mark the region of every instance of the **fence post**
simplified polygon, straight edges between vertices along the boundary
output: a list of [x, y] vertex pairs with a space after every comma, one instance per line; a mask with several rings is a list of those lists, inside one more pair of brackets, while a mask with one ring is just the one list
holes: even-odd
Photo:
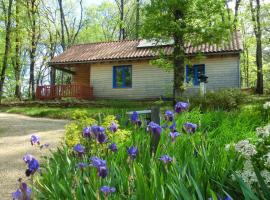
[[[160, 135], [151, 133], [151, 139], [150, 148], [150, 152], [151, 154], [155, 154], [160, 140]], [[157, 106], [153, 106], [151, 109], [151, 121], [156, 123], [160, 125], [160, 118], [159, 114], [160, 112], [160, 108]]]

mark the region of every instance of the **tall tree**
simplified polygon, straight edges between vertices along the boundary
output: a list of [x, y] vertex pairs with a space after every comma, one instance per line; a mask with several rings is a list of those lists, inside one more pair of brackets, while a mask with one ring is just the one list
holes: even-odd
[[[58, 0], [59, 7], [60, 13], [61, 31], [61, 44], [63, 51], [65, 50], [68, 45], [73, 45], [79, 33], [83, 26], [83, 9], [82, 0], [79, 1], [80, 7], [80, 17], [79, 22], [77, 28], [76, 25], [76, 17], [75, 17], [72, 19], [71, 20], [70, 26], [68, 25], [66, 17], [69, 15], [65, 15], [64, 9], [63, 2], [62, 0]], [[61, 71], [61, 84], [65, 83], [64, 82], [64, 73], [65, 72]], [[52, 71], [51, 75], [54, 75], [53, 68]]]
[[119, 40], [124, 40], [126, 38], [124, 24], [124, 0], [115, 0], [116, 3], [118, 7], [119, 11], [120, 22], [119, 23]]
[[220, 42], [223, 37], [228, 36], [230, 32], [230, 28], [228, 24], [222, 16], [226, 9], [223, 0], [169, 0], [165, 1], [161, 0], [153, 0], [146, 6], [145, 11], [146, 18], [144, 22], [144, 37], [151, 39], [155, 38], [160, 41], [167, 41], [173, 39], [174, 43], [172, 63], [174, 74], [173, 93], [174, 105], [177, 97], [183, 93], [184, 72], [185, 62], [187, 58], [185, 54], [185, 42], [190, 42], [194, 45], [206, 42], [216, 43]]
[[21, 5], [21, 0], [16, 0], [15, 9], [15, 49], [14, 63], [13, 64], [15, 80], [15, 97], [18, 97], [16, 98], [21, 99], [21, 50], [22, 46], [21, 29], [20, 11]]
[[62, 0], [58, 0], [60, 14], [61, 30], [61, 45], [63, 50], [65, 50], [68, 44], [69, 45], [74, 44], [75, 41], [78, 35], [84, 24], [83, 19], [83, 7], [82, 0], [79, 1], [80, 7], [80, 17], [78, 21], [78, 26], [76, 23], [76, 17], [72, 17], [72, 19], [70, 19], [70, 23], [69, 25], [67, 20], [68, 14], [65, 14], [64, 9], [63, 1]]
[[30, 25], [29, 30], [30, 48], [29, 48], [30, 68], [29, 90], [29, 97], [32, 97], [30, 98], [35, 99], [35, 78], [34, 74], [35, 70], [37, 45], [40, 38], [40, 23], [38, 22], [39, 12], [39, 5], [40, 1], [38, 0], [28, 0], [30, 1], [26, 1], [27, 8], [27, 12], [29, 20]]
[[234, 30], [237, 30], [237, 25], [238, 19], [239, 9], [241, 1], [242, 0], [236, 0], [235, 2], [234, 17]]
[[136, 25], [135, 34], [136, 39], [140, 38], [139, 37], [140, 25], [140, 0], [136, 0], [136, 22], [135, 27]]
[[261, 5], [260, 0], [256, 0], [254, 6], [254, 0], [250, 0], [250, 8], [252, 19], [253, 25], [253, 29], [255, 34], [256, 40], [256, 58], [257, 74], [257, 78], [256, 93], [261, 94], [263, 94], [263, 71], [262, 52], [262, 40], [261, 21], [260, 17], [261, 15]]
[[5, 15], [5, 47], [4, 54], [2, 62], [1, 72], [0, 77], [0, 104], [3, 94], [3, 88], [5, 80], [6, 72], [6, 71], [8, 67], [8, 59], [10, 51], [11, 44], [10, 40], [11, 32], [11, 24], [12, 10], [13, 0], [9, 0], [7, 9], [6, 10], [5, 2], [2, 0], [1, 2], [4, 15]]

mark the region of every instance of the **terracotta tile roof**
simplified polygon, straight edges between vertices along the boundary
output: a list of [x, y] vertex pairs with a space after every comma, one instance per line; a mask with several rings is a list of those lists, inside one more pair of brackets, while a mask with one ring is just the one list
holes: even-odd
[[[53, 58], [49, 63], [51, 65], [67, 63], [82, 63], [103, 62], [117, 60], [126, 60], [149, 59], [153, 58], [158, 55], [158, 51], [153, 51], [153, 47], [142, 47], [138, 48], [139, 43], [140, 45], [141, 40], [126, 40], [124, 41], [103, 42], [75, 45], [69, 47], [66, 51], [59, 55]], [[242, 46], [240, 33], [236, 32], [230, 41], [225, 43], [219, 46], [217, 45], [204, 44], [197, 46], [193, 46], [189, 43], [185, 45], [187, 55], [193, 55], [200, 52], [208, 55], [215, 54], [238, 53], [242, 50]], [[162, 46], [162, 47], [166, 55], [171, 55], [173, 51], [172, 45]]]

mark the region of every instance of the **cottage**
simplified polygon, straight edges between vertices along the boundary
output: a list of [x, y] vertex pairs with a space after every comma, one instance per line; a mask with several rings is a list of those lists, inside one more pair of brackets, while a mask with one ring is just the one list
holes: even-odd
[[[165, 71], [164, 69], [151, 65], [150, 61], [158, 57], [158, 53], [155, 47], [144, 40], [126, 40], [122, 41], [104, 42], [75, 45], [69, 47], [66, 51], [52, 59], [49, 64], [52, 67], [72, 74], [72, 84], [63, 86], [39, 86], [37, 89], [37, 97], [41, 99], [70, 96], [89, 99], [94, 98], [131, 99], [144, 99], [157, 98], [163, 95], [167, 96], [172, 94], [173, 78], [173, 71]], [[204, 74], [208, 77], [207, 90], [216, 90], [226, 88], [240, 88], [240, 69], [239, 64], [242, 47], [239, 33], [235, 33], [230, 41], [219, 46], [215, 45], [204, 44], [197, 46], [193, 46], [190, 44], [186, 44], [186, 53], [190, 59], [192, 64], [186, 67], [185, 74], [187, 87], [187, 91], [197, 92], [200, 84], [199, 76]], [[168, 43], [159, 45], [167, 56], [171, 55], [173, 50], [172, 44]], [[204, 55], [198, 58], [198, 54]]]

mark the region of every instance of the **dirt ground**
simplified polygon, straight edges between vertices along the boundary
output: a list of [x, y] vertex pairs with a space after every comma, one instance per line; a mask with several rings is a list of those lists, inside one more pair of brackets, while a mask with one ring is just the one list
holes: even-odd
[[[18, 186], [17, 178], [22, 178], [26, 181], [25, 171], [27, 167], [22, 158], [26, 153], [32, 154], [35, 157], [40, 160], [42, 155], [50, 154], [50, 150], [55, 149], [60, 140], [63, 136], [64, 130], [64, 126], [69, 122], [64, 120], [58, 120], [39, 118], [32, 118], [20, 115], [14, 114], [0, 113], [0, 199], [3, 200], [7, 199], [11, 199], [11, 193], [15, 191]], [[30, 138], [32, 134], [36, 134], [40, 137], [41, 143], [48, 143], [50, 148], [41, 150], [38, 146], [31, 146], [30, 142]]]

